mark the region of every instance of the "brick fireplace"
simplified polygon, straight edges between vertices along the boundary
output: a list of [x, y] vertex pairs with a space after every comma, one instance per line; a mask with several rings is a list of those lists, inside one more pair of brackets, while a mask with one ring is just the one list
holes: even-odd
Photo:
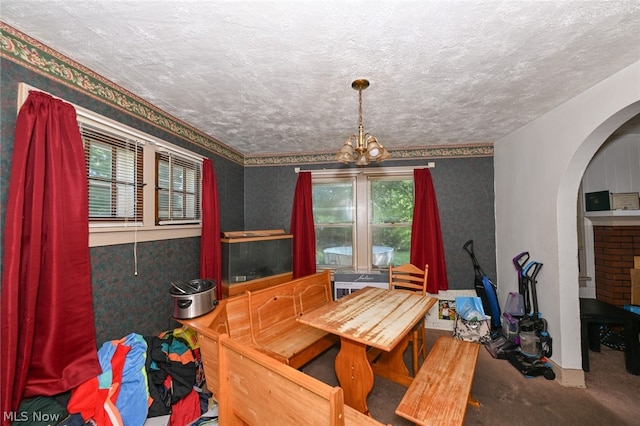
[[631, 284], [630, 271], [634, 266], [634, 256], [640, 256], [640, 226], [593, 226], [594, 241], [595, 278], [596, 284], [596, 298], [608, 303], [621, 306], [631, 303]]

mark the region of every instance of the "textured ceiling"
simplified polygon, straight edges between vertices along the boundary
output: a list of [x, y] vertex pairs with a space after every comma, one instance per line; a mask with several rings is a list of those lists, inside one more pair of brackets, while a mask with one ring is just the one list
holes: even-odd
[[640, 59], [640, 1], [333, 1], [281, 1], [1, 0], [0, 19], [243, 154], [248, 155], [336, 151], [357, 128], [359, 99], [350, 82], [357, 78], [368, 78], [372, 85], [363, 93], [364, 127], [390, 149], [458, 144], [492, 143]]

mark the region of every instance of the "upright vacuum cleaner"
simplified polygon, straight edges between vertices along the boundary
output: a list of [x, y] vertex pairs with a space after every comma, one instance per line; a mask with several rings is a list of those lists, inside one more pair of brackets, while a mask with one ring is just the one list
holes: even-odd
[[547, 331], [547, 322], [541, 315], [538, 309], [537, 292], [536, 288], [537, 282], [536, 278], [542, 267], [542, 263], [535, 261], [526, 262], [529, 258], [528, 252], [523, 252], [514, 258], [513, 262], [518, 272], [519, 286], [519, 291], [523, 298], [524, 304], [524, 315], [518, 319], [518, 341], [519, 347], [515, 350], [506, 353], [506, 357], [515, 368], [527, 377], [543, 376], [549, 380], [555, 379], [555, 374], [550, 364], [546, 361], [546, 357], [550, 357], [552, 353], [552, 340]]
[[483, 270], [474, 253], [473, 244], [473, 240], [469, 240], [463, 245], [463, 249], [470, 255], [473, 264], [475, 276], [474, 285], [476, 293], [481, 300], [485, 313], [491, 315], [491, 324], [492, 332], [495, 332], [501, 328], [501, 313], [497, 297], [497, 287], [488, 277]]

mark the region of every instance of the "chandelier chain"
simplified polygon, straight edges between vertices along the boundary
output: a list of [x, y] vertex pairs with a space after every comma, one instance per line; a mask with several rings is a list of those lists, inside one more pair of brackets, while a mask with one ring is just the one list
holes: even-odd
[[363, 127], [363, 112], [362, 93], [362, 88], [360, 88], [359, 91], [359, 126]]

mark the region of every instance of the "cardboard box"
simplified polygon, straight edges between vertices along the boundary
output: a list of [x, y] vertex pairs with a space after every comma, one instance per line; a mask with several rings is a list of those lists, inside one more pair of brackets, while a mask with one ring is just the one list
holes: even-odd
[[388, 274], [374, 273], [376, 272], [368, 273], [352, 272], [340, 271], [336, 271], [334, 278], [334, 300], [352, 293], [367, 286], [382, 288], [389, 288], [389, 279]]
[[631, 305], [640, 305], [640, 256], [634, 256], [634, 269], [630, 269], [631, 277]]

